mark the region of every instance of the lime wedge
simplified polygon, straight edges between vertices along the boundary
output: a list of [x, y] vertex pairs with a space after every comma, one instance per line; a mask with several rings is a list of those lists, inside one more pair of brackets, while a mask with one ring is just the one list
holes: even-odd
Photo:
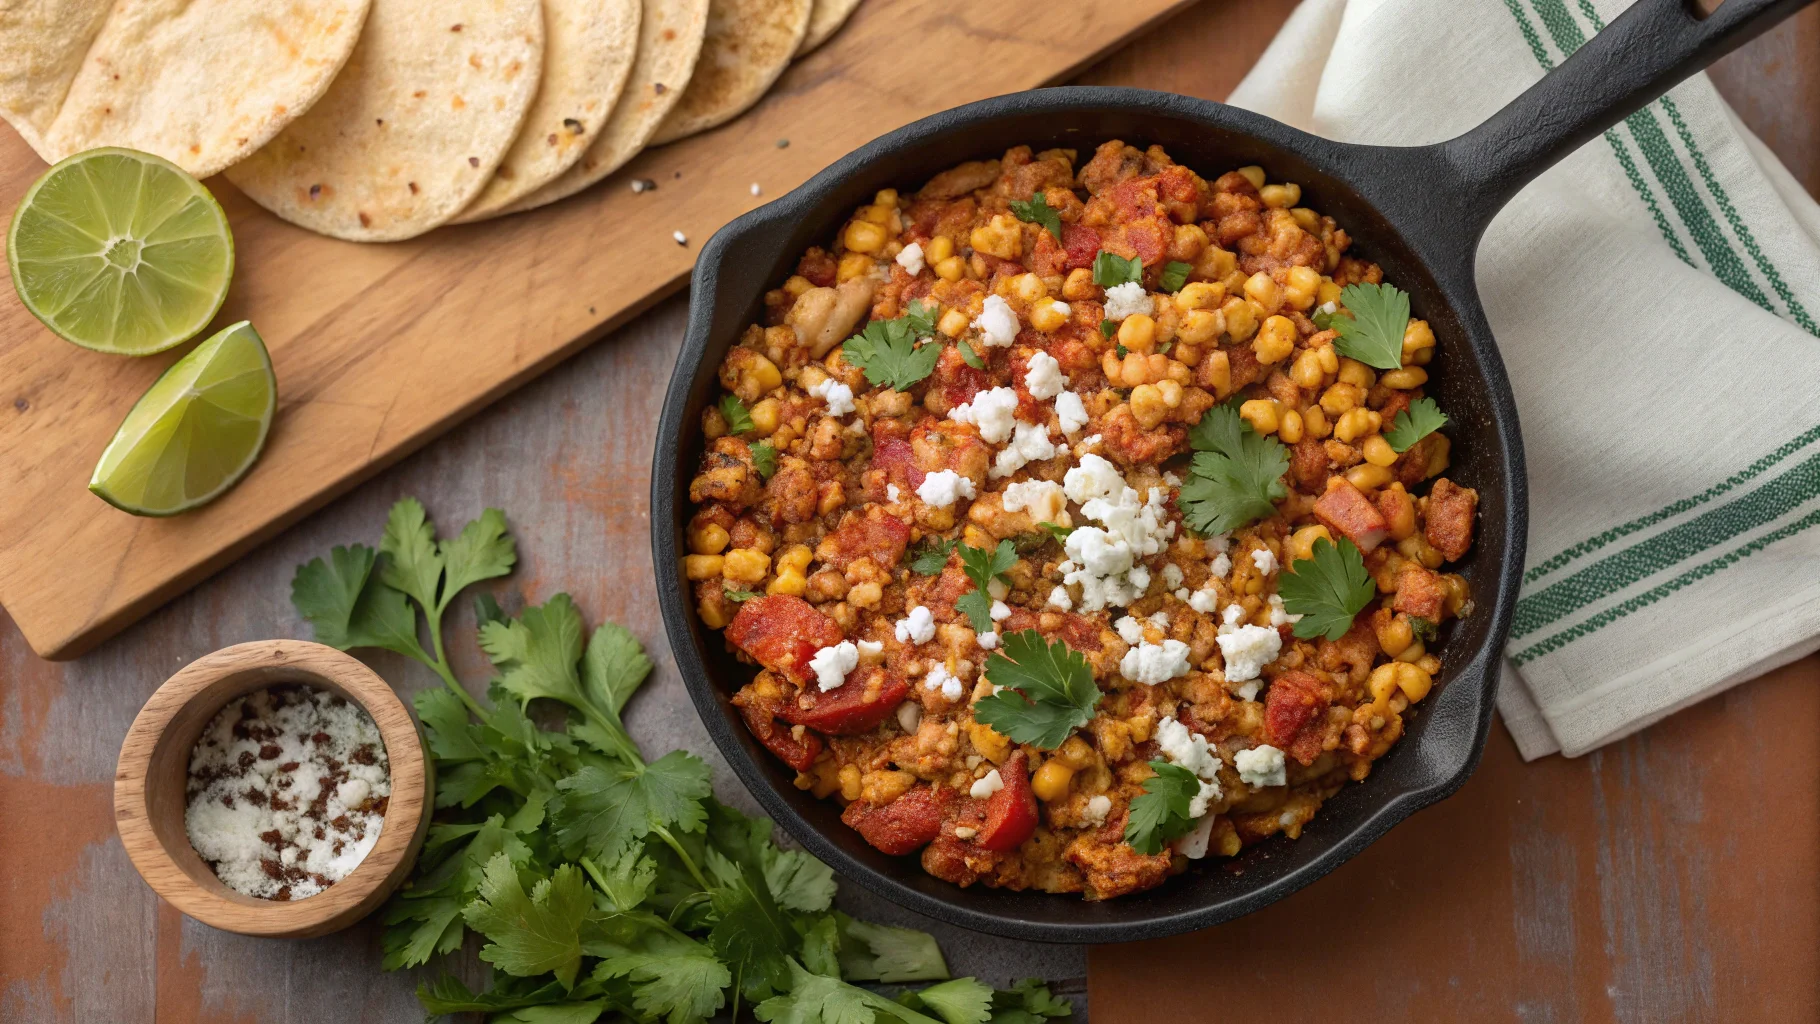
[[221, 330], [172, 365], [147, 391], [128, 414], [98, 462], [88, 489], [109, 503], [134, 515], [169, 516], [203, 505], [231, 487], [256, 461], [268, 432], [276, 405], [276, 380], [261, 336], [244, 320]]
[[8, 232], [7, 255], [14, 287], [26, 308], [58, 335], [78, 345], [110, 353], [144, 355], [166, 350], [198, 334], [217, 313], [228, 291], [234, 264], [233, 242], [224, 212], [207, 189], [181, 168], [157, 156], [122, 148], [100, 148], [79, 153], [54, 165], [31, 186], [15, 212]]

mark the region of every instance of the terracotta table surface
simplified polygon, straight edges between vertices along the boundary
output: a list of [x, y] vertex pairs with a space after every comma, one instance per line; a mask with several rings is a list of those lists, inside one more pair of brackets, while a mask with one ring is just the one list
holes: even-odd
[[[1205, 1020], [1210, 996], [1224, 1018], [1265, 1010], [1271, 1020], [1512, 1020], [1526, 1022], [1721, 1020], [1793, 1021], [1820, 1017], [1820, 791], [1820, 659], [1811, 659], [1701, 706], [1588, 758], [1523, 765], [1500, 728], [1479, 772], [1456, 798], [1416, 816], [1334, 875], [1269, 910], [1191, 939], [1091, 951], [1091, 1011], [1098, 1021]], [[333, 1024], [421, 1019], [412, 993], [418, 974], [382, 974], [373, 927], [303, 942], [245, 939], [191, 923], [158, 901], [133, 872], [113, 832], [110, 793], [118, 742], [145, 697], [176, 667], [225, 644], [274, 636], [308, 636], [287, 602], [293, 566], [339, 543], [375, 540], [392, 501], [415, 493], [446, 528], [496, 504], [510, 514], [522, 561], [506, 587], [537, 601], [567, 589], [591, 620], [620, 620], [647, 641], [658, 670], [627, 713], [640, 742], [711, 752], [666, 651], [648, 583], [648, 433], [682, 333], [682, 305], [672, 300], [494, 407], [75, 663], [41, 662], [0, 614], [0, 1021], [28, 1024]], [[1083, 75], [1081, 81], [1145, 85], [1218, 99], [1228, 93], [1293, 6], [1289, 0], [1207, 0]], [[1739, 109], [1811, 189], [1820, 185], [1820, 10], [1733, 56], [1715, 75]], [[1000, 980], [1036, 973], [1085, 995], [1088, 958], [1081, 949], [1007, 943], [937, 928], [954, 968]], [[403, 692], [435, 684], [428, 672], [388, 655], [371, 662]], [[855, 911], [906, 923], [914, 917], [849, 893]], [[468, 679], [484, 676], [478, 651], [456, 642], [457, 669]], [[738, 784], [717, 764], [717, 789], [732, 797]], [[462, 614], [453, 633], [469, 637], [473, 620]]]

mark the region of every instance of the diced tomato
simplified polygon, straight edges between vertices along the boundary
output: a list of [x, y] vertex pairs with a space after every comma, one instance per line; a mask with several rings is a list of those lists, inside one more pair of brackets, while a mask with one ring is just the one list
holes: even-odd
[[1329, 478], [1326, 491], [1314, 504], [1312, 511], [1316, 518], [1336, 534], [1348, 538], [1364, 553], [1372, 550], [1387, 536], [1387, 523], [1378, 509], [1366, 495], [1344, 477], [1335, 476]]
[[837, 644], [845, 637], [839, 625], [799, 597], [778, 594], [745, 600], [724, 632], [728, 640], [762, 665], [801, 683], [810, 678], [809, 662], [818, 649]]
[[967, 364], [954, 346], [945, 346], [930, 378], [930, 388], [939, 389], [948, 409], [971, 402], [977, 393], [992, 386], [993, 378], [987, 370], [975, 368]]
[[889, 855], [900, 856], [914, 852], [932, 841], [940, 834], [948, 803], [952, 798], [953, 790], [943, 790], [939, 795], [928, 786], [919, 786], [906, 792], [890, 803], [881, 806], [859, 801], [850, 804], [842, 814], [842, 821], [857, 831], [875, 848]]
[[880, 666], [856, 668], [838, 688], [824, 692], [815, 686], [807, 686], [798, 701], [786, 701], [777, 712], [784, 720], [832, 735], [851, 735], [867, 732], [891, 715], [909, 694], [908, 686], [900, 676]]
[[1270, 683], [1265, 702], [1264, 734], [1268, 742], [1288, 752], [1304, 765], [1312, 763], [1321, 753], [1322, 735], [1321, 721], [1331, 702], [1330, 689], [1312, 674], [1292, 669], [1275, 677]]
[[1124, 225], [1123, 238], [1125, 246], [1146, 266], [1152, 266], [1162, 262], [1173, 234], [1172, 225], [1165, 216], [1151, 216]]
[[1124, 179], [1104, 194], [1113, 207], [1116, 222], [1124, 224], [1155, 216], [1158, 206], [1157, 179], [1151, 175]]
[[965, 886], [977, 881], [983, 873], [968, 863], [970, 855], [975, 859], [979, 859], [978, 851], [971, 843], [960, 840], [948, 832], [937, 837], [925, 847], [921, 859], [922, 866], [930, 875], [956, 885]]
[[1036, 239], [1029, 262], [1031, 272], [1044, 276], [1064, 274], [1068, 267], [1068, 254], [1059, 241], [1046, 230], [1039, 233]]
[[795, 735], [795, 730], [780, 728], [773, 714], [773, 709], [755, 705], [741, 705], [740, 711], [751, 732], [769, 750], [783, 762], [799, 772], [808, 771], [823, 748], [822, 738], [805, 727], [800, 738]]
[[920, 487], [927, 474], [917, 466], [913, 449], [908, 441], [894, 438], [876, 443], [874, 448], [872, 466], [885, 471], [888, 479], [911, 491]]
[[1090, 268], [1101, 247], [1101, 239], [1098, 231], [1091, 227], [1078, 224], [1063, 224], [1062, 243], [1066, 253], [1066, 266], [1070, 269]]
[[878, 505], [872, 505], [862, 514], [851, 512], [844, 516], [838, 528], [822, 540], [816, 550], [816, 557], [833, 568], [844, 571], [848, 566], [862, 558], [869, 558], [881, 568], [888, 569], [896, 565], [908, 545], [911, 529], [908, 524], [891, 515]]
[[988, 799], [985, 824], [980, 827], [976, 841], [981, 848], [1001, 852], [1016, 849], [1034, 833], [1038, 820], [1037, 804], [1031, 789], [1027, 759], [1020, 749], [1011, 755], [997, 770], [1003, 786]]

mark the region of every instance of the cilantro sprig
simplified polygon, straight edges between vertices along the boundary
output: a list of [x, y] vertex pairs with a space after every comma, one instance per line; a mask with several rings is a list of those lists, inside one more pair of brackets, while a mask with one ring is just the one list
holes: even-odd
[[729, 433], [736, 435], [755, 431], [756, 426], [747, 407], [736, 395], [728, 393], [722, 397], [718, 407], [721, 414], [728, 424]]
[[1017, 743], [1029, 743], [1044, 749], [1056, 749], [1077, 729], [1091, 721], [1101, 694], [1083, 657], [1060, 641], [1049, 643], [1036, 630], [1024, 630], [1002, 637], [1002, 649], [988, 657], [985, 670], [988, 679], [1003, 689], [974, 703], [974, 718]]
[[1438, 430], [1449, 422], [1448, 418], [1431, 398], [1422, 397], [1412, 401], [1408, 407], [1397, 414], [1391, 428], [1384, 433], [1385, 439], [1396, 452], [1405, 452], [1424, 437]]
[[964, 572], [977, 588], [955, 601], [955, 608], [967, 615], [977, 634], [996, 630], [990, 615], [991, 598], [987, 595], [991, 581], [1004, 575], [1016, 564], [1018, 556], [1014, 542], [1005, 538], [993, 549], [976, 548], [963, 544], [958, 549]]
[[778, 453], [774, 446], [767, 441], [760, 441], [751, 445], [750, 450], [754, 465], [762, 478], [768, 480], [774, 475], [777, 469], [777, 461]]
[[1143, 269], [1141, 260], [1135, 257], [1125, 258], [1101, 249], [1097, 254], [1092, 266], [1093, 280], [1095, 284], [1105, 288], [1110, 288], [1122, 284], [1141, 281]]
[[1402, 340], [1410, 319], [1410, 303], [1408, 294], [1389, 284], [1351, 284], [1342, 289], [1340, 302], [1353, 316], [1334, 316], [1330, 318], [1331, 327], [1339, 332], [1334, 346], [1340, 354], [1382, 370], [1395, 370], [1402, 365]]
[[1187, 279], [1193, 268], [1191, 264], [1179, 261], [1170, 261], [1164, 265], [1159, 282], [1160, 289], [1164, 292], [1172, 294], [1179, 291], [1185, 286]]
[[1049, 206], [1045, 194], [1038, 190], [1029, 201], [1010, 200], [1008, 205], [1012, 213], [1018, 220], [1037, 224], [1046, 230], [1059, 242], [1062, 234], [1061, 220], [1058, 212]]
[[[409, 884], [399, 889], [383, 911], [383, 967], [405, 969], [460, 950], [472, 932], [494, 981], [479, 993], [449, 975], [418, 987], [419, 1000], [430, 1016], [477, 1012], [491, 1020], [583, 1024], [604, 1020], [697, 1022], [748, 1003], [761, 1021], [856, 1024], [974, 1024], [1067, 1015], [1068, 1007], [1035, 983], [996, 992], [972, 979], [952, 979], [932, 936], [914, 930], [864, 924], [832, 909], [836, 885], [832, 870], [807, 854], [777, 847], [769, 820], [748, 817], [714, 799], [708, 765], [682, 750], [648, 761], [623, 726], [624, 708], [653, 668], [635, 635], [609, 622], [588, 633], [577, 605], [562, 593], [510, 616], [490, 593], [474, 599], [479, 643], [496, 674], [482, 702], [455, 678], [445, 649], [444, 614], [471, 585], [509, 573], [517, 558], [503, 513], [490, 509], [454, 537], [439, 539], [421, 504], [410, 498], [393, 507], [379, 548], [349, 545], [298, 568], [292, 601], [320, 640], [343, 649], [382, 647], [421, 661], [444, 681], [413, 698], [435, 769], [434, 816]], [[860, 980], [941, 983], [895, 1001], [849, 983]], [[567, 717], [546, 729], [527, 713], [533, 703], [563, 707]]]
[[1200, 781], [1190, 770], [1164, 760], [1153, 760], [1148, 763], [1155, 774], [1143, 783], [1144, 792], [1131, 800], [1123, 840], [1141, 855], [1156, 855], [1166, 844], [1192, 831], [1196, 819], [1191, 816], [1192, 799], [1199, 793]]
[[1337, 545], [1325, 539], [1316, 539], [1312, 549], [1312, 559], [1293, 561], [1289, 571], [1279, 576], [1278, 587], [1285, 611], [1303, 617], [1294, 624], [1294, 635], [1306, 639], [1322, 636], [1336, 641], [1350, 629], [1355, 617], [1376, 596], [1376, 586], [1359, 550], [1350, 540], [1342, 538]]
[[939, 575], [946, 566], [951, 552], [959, 543], [959, 539], [945, 539], [930, 536], [912, 557], [911, 568], [921, 575], [932, 576]]
[[1290, 466], [1286, 447], [1275, 438], [1258, 434], [1239, 415], [1236, 400], [1211, 408], [1188, 435], [1195, 452], [1188, 479], [1181, 487], [1178, 500], [1189, 528], [1202, 535], [1222, 534], [1274, 513], [1274, 503], [1288, 496], [1281, 478]]
[[934, 308], [918, 299], [909, 303], [904, 314], [889, 320], [874, 320], [867, 323], [861, 333], [849, 338], [844, 344], [842, 358], [848, 363], [862, 369], [868, 381], [874, 385], [904, 391], [931, 374], [940, 355], [941, 347], [933, 343], [918, 345], [918, 340], [931, 334], [934, 329]]

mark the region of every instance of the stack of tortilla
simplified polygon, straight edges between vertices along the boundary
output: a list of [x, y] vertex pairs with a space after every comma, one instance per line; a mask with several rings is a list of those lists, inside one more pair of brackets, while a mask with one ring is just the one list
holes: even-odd
[[286, 220], [327, 235], [361, 242], [412, 238], [445, 223], [477, 221], [554, 202], [605, 178], [642, 150], [721, 125], [756, 103], [792, 61], [829, 38], [860, 0], [312, 0], [8, 0], [0, 3], [0, 115], [48, 162], [99, 146], [123, 146], [163, 156], [201, 178], [221, 171], [255, 201]]

